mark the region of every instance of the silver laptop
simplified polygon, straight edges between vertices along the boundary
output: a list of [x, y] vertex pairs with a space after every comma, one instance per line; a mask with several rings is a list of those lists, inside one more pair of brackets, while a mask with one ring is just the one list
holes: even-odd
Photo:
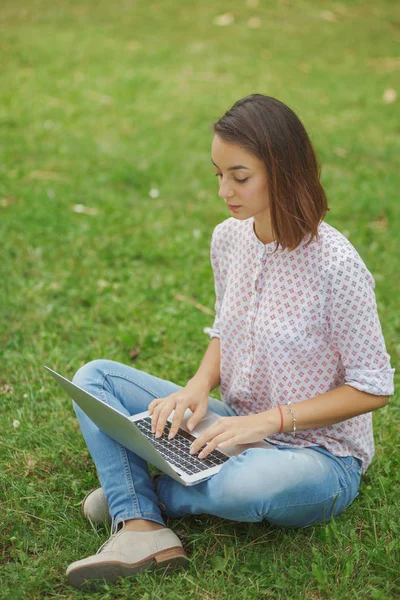
[[103, 432], [116, 441], [185, 486], [191, 486], [207, 479], [218, 472], [223, 464], [231, 457], [239, 454], [248, 448], [273, 448], [267, 441], [236, 445], [222, 451], [216, 449], [203, 459], [199, 459], [197, 455], [189, 455], [189, 448], [192, 442], [222, 416], [209, 409], [191, 433], [187, 427], [187, 421], [193, 413], [188, 408], [184, 413], [180, 427], [173, 439], [167, 440], [174, 413], [174, 409], [166, 422], [163, 434], [159, 439], [151, 431], [151, 417], [148, 410], [128, 417], [81, 388], [56, 372], [46, 366], [47, 370], [76, 403]]

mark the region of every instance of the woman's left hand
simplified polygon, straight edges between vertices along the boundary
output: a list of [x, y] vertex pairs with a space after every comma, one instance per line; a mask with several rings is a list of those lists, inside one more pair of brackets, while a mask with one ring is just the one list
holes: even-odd
[[194, 454], [199, 450], [208, 442], [207, 445], [197, 457], [204, 459], [207, 455], [218, 447], [222, 449], [230, 447], [235, 445], [260, 441], [277, 431], [273, 424], [266, 413], [245, 416], [238, 416], [222, 417], [200, 435], [192, 444], [190, 454]]

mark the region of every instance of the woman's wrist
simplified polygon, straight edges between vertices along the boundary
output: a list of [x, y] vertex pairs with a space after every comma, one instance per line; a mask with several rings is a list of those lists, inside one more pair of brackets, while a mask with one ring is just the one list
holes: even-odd
[[291, 418], [289, 423], [288, 417], [285, 406], [278, 406], [259, 414], [261, 418], [263, 418], [265, 425], [266, 437], [273, 434], [276, 434], [291, 430]]
[[208, 395], [213, 389], [210, 379], [206, 377], [200, 375], [196, 375], [190, 379], [187, 383], [185, 387], [193, 390], [197, 393]]

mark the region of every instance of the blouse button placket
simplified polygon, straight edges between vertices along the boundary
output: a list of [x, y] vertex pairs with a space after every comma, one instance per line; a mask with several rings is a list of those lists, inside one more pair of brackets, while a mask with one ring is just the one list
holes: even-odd
[[255, 344], [255, 328], [256, 318], [260, 305], [260, 299], [262, 291], [265, 267], [266, 251], [267, 249], [264, 247], [260, 248], [258, 264], [256, 268], [253, 280], [254, 282], [254, 291], [253, 295], [249, 327], [250, 339], [250, 347], [251, 351], [248, 358], [249, 360], [247, 371], [250, 388], [251, 377], [254, 364]]
[[250, 386], [250, 381], [253, 362], [254, 350], [255, 352], [254, 338], [255, 318], [259, 303], [258, 298], [258, 282], [262, 272], [262, 253], [259, 251], [259, 257], [254, 266], [253, 283], [253, 292], [247, 318], [248, 330], [248, 335], [246, 336], [248, 340], [248, 351], [244, 356], [244, 371], [248, 384], [246, 385]]

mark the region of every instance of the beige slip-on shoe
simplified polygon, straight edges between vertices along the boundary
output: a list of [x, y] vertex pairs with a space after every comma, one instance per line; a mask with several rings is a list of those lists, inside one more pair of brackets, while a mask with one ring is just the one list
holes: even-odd
[[68, 566], [66, 573], [68, 581], [74, 587], [87, 589], [95, 586], [96, 582], [101, 583], [103, 579], [108, 582], [114, 582], [120, 577], [132, 576], [147, 569], [169, 571], [179, 568], [188, 567], [189, 560], [179, 538], [171, 529], [165, 528], [152, 531], [138, 531], [126, 530], [123, 523], [123, 529], [112, 534], [107, 542], [101, 546], [96, 554], [74, 562]]
[[[95, 489], [90, 491], [84, 498], [81, 504], [81, 513], [84, 518], [89, 520], [94, 523], [100, 523], [107, 522], [111, 524], [112, 520], [110, 515], [106, 498], [101, 487]], [[152, 476], [153, 483], [161, 473]], [[164, 509], [164, 505], [160, 503], [161, 509]]]

